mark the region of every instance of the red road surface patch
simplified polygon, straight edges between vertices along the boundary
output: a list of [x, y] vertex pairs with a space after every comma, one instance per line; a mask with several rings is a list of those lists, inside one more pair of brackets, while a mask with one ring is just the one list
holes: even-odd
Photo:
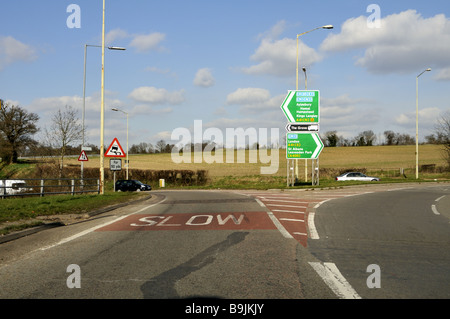
[[184, 214], [162, 215], [140, 214], [133, 214], [117, 222], [99, 229], [96, 231], [152, 231], [175, 230], [247, 230], [251, 229], [268, 230], [277, 229], [268, 216], [266, 212], [233, 212], [231, 213], [212, 213]]

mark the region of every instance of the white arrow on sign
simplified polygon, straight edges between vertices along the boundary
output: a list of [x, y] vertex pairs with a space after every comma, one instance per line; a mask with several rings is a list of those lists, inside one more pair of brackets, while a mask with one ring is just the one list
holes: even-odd
[[296, 93], [295, 91], [290, 91], [285, 101], [282, 105], [282, 109], [283, 109], [285, 114], [290, 122], [296, 122], [293, 116], [289, 110], [288, 107], [292, 99]]

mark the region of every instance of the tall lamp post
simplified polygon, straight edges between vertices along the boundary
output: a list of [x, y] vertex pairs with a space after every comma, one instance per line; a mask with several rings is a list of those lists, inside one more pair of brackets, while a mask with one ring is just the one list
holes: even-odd
[[418, 103], [418, 79], [422, 74], [426, 72], [431, 71], [431, 68], [428, 68], [419, 74], [416, 78], [416, 153], [415, 151], [416, 159], [416, 179], [420, 178], [419, 177], [419, 166], [418, 147]]
[[[87, 54], [87, 48], [90, 47], [97, 47], [101, 48], [103, 46], [95, 45], [85, 44], [84, 49], [84, 69], [83, 90], [83, 99], [82, 120], [82, 151], [84, 150], [85, 144], [85, 115], [86, 95], [86, 76]], [[123, 51], [127, 49], [120, 47], [114, 47], [112, 46], [107, 48], [110, 50], [119, 50]], [[81, 162], [81, 178], [83, 181], [83, 172], [84, 168], [83, 166], [84, 162]]]
[[129, 177], [129, 149], [128, 145], [129, 139], [129, 114], [126, 112], [122, 110], [116, 108], [112, 108], [112, 111], [121, 112], [125, 114], [127, 119], [127, 145], [126, 162], [127, 162], [126, 169], [126, 178], [128, 181]]
[[[297, 57], [296, 76], [296, 90], [298, 90], [298, 85], [299, 77], [298, 72], [299, 74], [299, 37], [305, 34], [309, 33], [318, 29], [334, 29], [333, 25], [323, 25], [325, 26], [318, 27], [313, 29], [309, 31], [298, 34], [297, 35], [297, 43], [296, 41], [297, 47], [297, 54], [296, 52]], [[306, 170], [305, 177], [305, 183], [307, 180], [307, 159], [305, 159], [305, 172]], [[295, 169], [297, 179], [298, 177], [298, 161], [297, 159], [295, 160], [296, 164], [296, 168]], [[305, 75], [306, 77], [306, 70], [304, 67]]]

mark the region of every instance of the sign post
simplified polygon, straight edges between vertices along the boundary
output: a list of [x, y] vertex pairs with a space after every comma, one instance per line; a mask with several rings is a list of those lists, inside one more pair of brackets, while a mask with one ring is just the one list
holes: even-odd
[[114, 178], [113, 182], [114, 184], [114, 193], [116, 190], [115, 186], [116, 182], [116, 171], [121, 171], [122, 169], [122, 163], [121, 159], [110, 159], [110, 170], [114, 172], [113, 174]]
[[[290, 161], [301, 159], [305, 159], [305, 180], [307, 180], [306, 163], [308, 159], [312, 159], [312, 185], [319, 185], [318, 174], [318, 157], [323, 148], [323, 144], [318, 134], [319, 130], [320, 116], [320, 90], [289, 90], [287, 95], [280, 108], [281, 108], [289, 123], [286, 126], [287, 135], [286, 142], [286, 155], [288, 163], [288, 167], [292, 170]], [[297, 168], [296, 166], [295, 177], [297, 179]], [[289, 168], [288, 170], [288, 187], [289, 185]], [[292, 178], [292, 185], [294, 185], [294, 178]]]

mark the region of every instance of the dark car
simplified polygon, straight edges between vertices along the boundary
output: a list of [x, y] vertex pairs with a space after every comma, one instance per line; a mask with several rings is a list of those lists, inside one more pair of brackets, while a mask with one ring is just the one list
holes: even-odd
[[141, 182], [137, 180], [118, 180], [115, 185], [115, 191], [149, 191], [152, 189], [150, 185], [144, 184]]

